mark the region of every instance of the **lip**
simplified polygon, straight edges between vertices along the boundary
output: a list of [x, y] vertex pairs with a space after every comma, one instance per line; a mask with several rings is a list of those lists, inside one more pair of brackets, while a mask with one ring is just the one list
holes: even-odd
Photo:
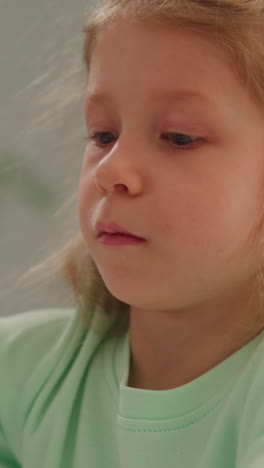
[[105, 245], [112, 246], [119, 246], [138, 245], [144, 243], [145, 241], [144, 239], [119, 233], [114, 234], [106, 233], [102, 233], [98, 238], [100, 243]]
[[114, 222], [107, 222], [109, 223], [101, 222], [97, 222], [96, 225], [96, 231], [97, 237], [99, 237], [103, 234], [123, 234], [134, 237], [140, 239], [142, 239], [142, 237], [130, 232], [120, 225]]

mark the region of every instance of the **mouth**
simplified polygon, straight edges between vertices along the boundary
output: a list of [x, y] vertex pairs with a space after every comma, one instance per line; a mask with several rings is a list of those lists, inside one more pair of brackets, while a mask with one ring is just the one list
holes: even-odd
[[141, 238], [135, 236], [122, 233], [111, 233], [103, 232], [98, 238], [99, 242], [102, 244], [112, 246], [136, 245], [140, 244], [145, 243], [145, 239]]
[[141, 237], [135, 234], [130, 232], [121, 226], [116, 223], [113, 222], [107, 223], [98, 222], [96, 225], [96, 229], [97, 237], [100, 237], [99, 238], [103, 235], [107, 235], [109, 238], [119, 236], [119, 238], [128, 238], [140, 240], [146, 240]]

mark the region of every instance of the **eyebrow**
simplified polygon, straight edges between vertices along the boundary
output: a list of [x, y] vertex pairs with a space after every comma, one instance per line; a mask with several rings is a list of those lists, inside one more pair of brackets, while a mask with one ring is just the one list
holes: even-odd
[[[199, 101], [210, 106], [217, 106], [217, 104], [214, 99], [214, 98], [197, 90], [185, 89], [174, 91], [154, 91], [150, 95], [150, 102], [154, 99], [160, 101], [179, 101], [177, 102], [185, 101]], [[114, 99], [106, 93], [98, 92], [92, 92], [86, 94], [86, 103], [90, 105], [100, 104], [104, 102], [113, 102]]]

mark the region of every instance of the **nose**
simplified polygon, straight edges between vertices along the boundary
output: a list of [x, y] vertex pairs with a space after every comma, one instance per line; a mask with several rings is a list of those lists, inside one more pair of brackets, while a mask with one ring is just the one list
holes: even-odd
[[143, 192], [143, 175], [142, 166], [139, 168], [139, 158], [135, 158], [135, 150], [126, 148], [122, 145], [117, 143], [110, 153], [105, 156], [99, 163], [95, 172], [95, 180], [97, 187], [106, 193], [125, 192], [133, 196], [136, 196]]

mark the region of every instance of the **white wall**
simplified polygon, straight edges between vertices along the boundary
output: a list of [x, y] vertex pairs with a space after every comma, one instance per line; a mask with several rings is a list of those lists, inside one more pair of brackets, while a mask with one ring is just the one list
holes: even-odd
[[[74, 92], [80, 93], [85, 83], [85, 72], [75, 75], [74, 71], [81, 62], [82, 30], [87, 14], [87, 8], [93, 9], [93, 5], [84, 0], [0, 0], [0, 172], [2, 154], [8, 154], [9, 168], [4, 180], [0, 178], [0, 314], [16, 313], [33, 308], [60, 305], [64, 300], [64, 290], [59, 283], [50, 282], [25, 289], [17, 288], [7, 293], [18, 276], [33, 265], [42, 260], [73, 233], [78, 230], [76, 199], [70, 204], [66, 202], [72, 194], [76, 193], [84, 146], [82, 139], [85, 133], [82, 114], [82, 100], [77, 100], [63, 110], [63, 105]], [[45, 183], [53, 197], [50, 204], [42, 207], [38, 204], [34, 207], [35, 198], [23, 200], [27, 186], [21, 192], [22, 173], [30, 170], [39, 183]], [[68, 78], [76, 80], [72, 90], [68, 91]], [[12, 180], [5, 184], [12, 173]], [[12, 158], [15, 157], [16, 170]]]

